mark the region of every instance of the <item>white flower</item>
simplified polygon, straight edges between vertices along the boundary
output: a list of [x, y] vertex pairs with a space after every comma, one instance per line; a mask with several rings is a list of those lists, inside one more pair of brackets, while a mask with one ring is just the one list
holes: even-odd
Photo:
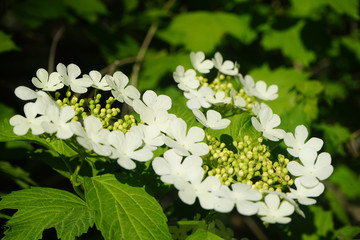
[[36, 87], [45, 91], [55, 91], [59, 89], [63, 88], [64, 84], [61, 81], [61, 77], [59, 73], [55, 72], [51, 73], [50, 76], [46, 70], [42, 68], [41, 68], [37, 70], [36, 74], [37, 78], [35, 77], [32, 78], [32, 82]]
[[222, 119], [222, 117], [220, 113], [214, 110], [208, 110], [206, 114], [206, 118], [204, 115], [199, 109], [192, 109], [193, 113], [196, 117], [198, 121], [204, 125], [205, 127], [217, 130], [226, 128], [230, 123], [231, 121], [228, 119]]
[[31, 102], [24, 105], [24, 111], [25, 117], [18, 115], [13, 116], [13, 117], [9, 119], [10, 125], [14, 126], [13, 132], [17, 135], [24, 135], [29, 131], [27, 130], [31, 129], [33, 135], [38, 135], [44, 133], [44, 129], [42, 128], [41, 124], [43, 121], [47, 121], [47, 119], [45, 116], [41, 116], [37, 117], [38, 113], [36, 104]]
[[274, 84], [274, 85], [269, 86], [267, 90], [267, 84], [263, 81], [257, 81], [255, 86], [255, 90], [253, 92], [254, 96], [255, 96], [260, 99], [265, 100], [275, 100], [278, 96], [277, 92], [278, 90], [278, 86]]
[[87, 92], [87, 88], [91, 86], [92, 84], [91, 80], [84, 78], [77, 78], [81, 73], [80, 69], [77, 65], [73, 64], [69, 64], [66, 68], [65, 64], [59, 63], [56, 68], [58, 73], [61, 75], [61, 79], [63, 83], [67, 86], [71, 86], [70, 87], [73, 92], [79, 93], [83, 93]]
[[223, 73], [227, 75], [233, 76], [237, 74], [238, 74], [239, 69], [238, 68], [232, 61], [228, 60], [227, 60], [223, 62], [223, 58], [221, 54], [218, 52], [216, 52], [214, 57], [212, 60], [214, 64], [215, 68], [217, 68], [219, 72]]
[[285, 224], [290, 222], [291, 218], [286, 216], [290, 215], [294, 212], [295, 208], [294, 206], [285, 200], [280, 204], [280, 200], [278, 196], [274, 194], [268, 194], [265, 198], [265, 203], [263, 202], [258, 202], [259, 207], [258, 214], [262, 216], [261, 219], [266, 222], [271, 223], [280, 223]]
[[197, 196], [199, 198], [200, 204], [203, 209], [213, 209], [218, 198], [214, 193], [218, 190], [221, 184], [218, 178], [214, 176], [209, 176], [205, 178], [202, 182], [204, 171], [201, 167], [198, 171], [193, 171], [191, 174], [192, 178], [191, 178], [190, 182], [184, 180], [180, 178], [176, 179], [174, 186], [179, 190], [178, 194], [181, 200], [185, 203], [191, 205], [195, 202]]
[[146, 107], [149, 108], [155, 112], [155, 113], [160, 110], [168, 110], [171, 108], [172, 102], [170, 97], [166, 95], [161, 95], [157, 96], [155, 92], [151, 90], [147, 90], [143, 95], [142, 100], [143, 98], [143, 102], [139, 100], [133, 102], [133, 107], [136, 112], [140, 114], [144, 111], [145, 111]]
[[156, 150], [158, 147], [163, 145], [164, 143], [162, 139], [163, 134], [160, 132], [159, 128], [153, 125], [148, 125], [141, 124], [131, 127], [130, 131], [133, 132], [137, 132], [142, 139], [144, 143], [144, 148], [146, 148], [152, 151]]
[[287, 150], [292, 156], [297, 157], [299, 156], [299, 151], [304, 148], [306, 147], [310, 147], [317, 151], [319, 151], [323, 145], [323, 140], [322, 140], [318, 138], [314, 137], [310, 139], [305, 143], [306, 138], [307, 139], [308, 135], [308, 131], [304, 125], [298, 125], [295, 129], [295, 136], [291, 133], [286, 133], [284, 136], [284, 140], [285, 144], [289, 147]]
[[263, 136], [273, 141], [278, 141], [278, 140], [283, 138], [285, 131], [281, 129], [272, 129], [280, 125], [281, 121], [279, 116], [277, 114], [273, 114], [271, 108], [262, 108], [259, 113], [258, 116], [260, 120], [260, 123], [257, 118], [253, 117], [251, 119], [253, 125], [256, 130], [260, 132], [263, 132]]
[[255, 88], [255, 84], [253, 78], [249, 75], [247, 75], [244, 77], [240, 74], [236, 76], [241, 80], [239, 81], [243, 84], [243, 88], [246, 94], [251, 97], [252, 96], [254, 95]]
[[271, 108], [268, 105], [262, 102], [260, 105], [259, 102], [256, 101], [252, 106], [252, 110], [254, 115], [257, 116], [258, 116], [259, 113], [261, 109], [266, 108]]
[[170, 138], [164, 135], [163, 139], [164, 143], [171, 148], [173, 148], [177, 154], [184, 156], [189, 156], [191, 152], [191, 154], [199, 156], [205, 155], [210, 151], [206, 143], [200, 142], [204, 139], [205, 135], [204, 130], [198, 127], [191, 127], [187, 133], [187, 126], [185, 121], [181, 118], [177, 118], [173, 119], [168, 129], [169, 134], [173, 139]]
[[225, 92], [223, 91], [218, 91], [217, 93], [216, 91], [215, 97], [212, 95], [208, 95], [208, 101], [212, 104], [216, 105], [217, 104], [226, 104], [230, 102], [231, 100], [231, 98], [230, 97], [226, 97]]
[[294, 182], [297, 190], [290, 188], [290, 193], [287, 193], [287, 196], [292, 199], [297, 199], [300, 204], [307, 205], [311, 205], [316, 203], [316, 200], [308, 197], [316, 197], [322, 194], [325, 188], [323, 184], [319, 182], [318, 184], [311, 188], [306, 187], [302, 185], [299, 178], [296, 178]]
[[256, 190], [252, 189], [250, 185], [241, 183], [236, 183], [231, 185], [232, 191], [226, 185], [222, 185], [220, 189], [216, 194], [220, 197], [216, 203], [214, 209], [219, 212], [224, 212], [222, 213], [230, 212], [233, 208], [235, 203], [236, 205], [237, 211], [241, 214], [248, 216], [256, 214], [258, 210], [258, 205], [253, 201], [259, 201], [263, 196]]
[[244, 99], [240, 96], [237, 97], [236, 95], [236, 91], [233, 87], [230, 91], [230, 95], [231, 99], [233, 105], [243, 110], [246, 110], [246, 103]]
[[183, 66], [179, 65], [176, 69], [176, 72], [173, 73], [173, 77], [176, 83], [177, 82], [178, 84], [178, 88], [184, 91], [194, 90], [198, 88], [200, 84], [199, 80], [196, 79], [196, 72], [192, 69], [190, 69], [185, 72], [185, 70]]
[[210, 60], [205, 60], [205, 54], [202, 52], [200, 51], [196, 53], [192, 52], [190, 54], [190, 58], [192, 66], [201, 73], [209, 73], [210, 71], [210, 69], [212, 69], [214, 65], [212, 61]]
[[94, 70], [90, 72], [89, 75], [85, 74], [83, 76], [84, 79], [87, 79], [92, 82], [92, 87], [105, 91], [107, 91], [111, 89], [106, 80], [105, 77], [102, 77], [101, 73], [97, 71]]
[[35, 104], [33, 106], [36, 110], [37, 113], [42, 115], [45, 114], [45, 111], [48, 106], [53, 104], [57, 105], [50, 97], [46, 92], [42, 91], [35, 91], [27, 87], [23, 86], [20, 86], [15, 89], [15, 95], [19, 98], [23, 100], [32, 100], [36, 99]]
[[53, 106], [49, 106], [46, 110], [46, 116], [48, 117], [49, 121], [44, 122], [43, 121], [42, 126], [45, 131], [46, 132], [51, 134], [55, 132], [57, 132], [55, 137], [62, 139], [67, 139], [73, 136], [73, 133], [70, 127], [70, 123], [67, 123], [75, 116], [75, 112], [74, 109], [70, 106], [65, 106], [60, 109], [60, 107], [56, 105], [51, 105]]
[[116, 71], [112, 76], [107, 75], [105, 78], [108, 84], [111, 88], [112, 95], [120, 102], [124, 102], [125, 100], [125, 103], [131, 106], [134, 99], [139, 99], [140, 97], [140, 93], [134, 86], [130, 85], [126, 87], [129, 81], [128, 77], [120, 71]]
[[136, 165], [133, 160], [144, 162], [149, 160], [153, 157], [153, 153], [148, 149], [141, 147], [143, 143], [141, 137], [135, 132], [130, 131], [125, 134], [122, 132], [117, 130], [111, 132], [108, 137], [108, 141], [113, 147], [111, 158], [117, 159], [117, 163], [124, 168], [129, 170], [134, 169]]
[[77, 137], [76, 139], [85, 149], [92, 150], [96, 153], [103, 156], [109, 156], [111, 152], [111, 148], [107, 144], [107, 138], [110, 132], [106, 129], [103, 130], [101, 120], [93, 116], [89, 116], [84, 119], [84, 124], [85, 130], [79, 122], [71, 122], [70, 127], [73, 132]]
[[289, 171], [292, 175], [297, 176], [301, 184], [306, 187], [311, 188], [315, 186], [319, 183], [319, 180], [324, 180], [330, 176], [333, 171], [333, 167], [331, 164], [331, 157], [329, 153], [324, 152], [317, 155], [317, 151], [312, 148], [303, 148], [299, 153], [299, 158], [303, 165], [295, 161], [291, 161], [286, 165]]
[[188, 99], [189, 99], [186, 104], [189, 109], [199, 109], [200, 107], [209, 108], [211, 105], [209, 100], [209, 96], [213, 96], [214, 94], [213, 90], [210, 88], [205, 86], [201, 86], [199, 90], [191, 90], [188, 92], [184, 92], [184, 96]]
[[152, 162], [152, 166], [154, 170], [157, 174], [161, 176], [161, 180], [165, 183], [171, 184], [175, 183], [175, 179], [181, 178], [187, 181], [191, 179], [192, 173], [194, 171], [201, 171], [202, 161], [201, 157], [193, 155], [187, 156], [183, 161], [183, 157], [179, 155], [172, 149], [165, 152], [163, 157], [156, 157]]

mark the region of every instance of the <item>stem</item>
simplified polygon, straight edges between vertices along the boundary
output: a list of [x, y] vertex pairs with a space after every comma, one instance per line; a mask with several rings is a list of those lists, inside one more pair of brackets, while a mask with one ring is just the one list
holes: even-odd
[[65, 27], [63, 26], [61, 26], [56, 32], [53, 39], [50, 49], [48, 64], [48, 72], [50, 73], [54, 71], [54, 67], [55, 57], [57, 45], [59, 41], [65, 30]]

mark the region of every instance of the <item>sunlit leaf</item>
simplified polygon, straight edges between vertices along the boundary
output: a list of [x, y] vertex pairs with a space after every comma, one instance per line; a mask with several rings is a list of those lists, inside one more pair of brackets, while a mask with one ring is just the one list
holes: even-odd
[[358, 198], [360, 198], [360, 177], [350, 168], [345, 165], [340, 165], [338, 166], [337, 166], [334, 172], [331, 176], [329, 180], [330, 181], [339, 187], [346, 198], [350, 200], [354, 200]]
[[301, 39], [301, 31], [305, 25], [305, 21], [299, 21], [296, 25], [284, 30], [276, 30], [272, 29], [264, 32], [264, 36], [261, 43], [265, 50], [272, 50], [279, 49], [283, 55], [290, 58], [294, 62], [298, 62], [307, 67], [311, 63], [316, 59], [316, 54], [312, 51], [307, 49], [304, 45]]
[[98, 230], [100, 230], [104, 238], [109, 240], [116, 239], [172, 239], [166, 224], [167, 220], [160, 206], [156, 200], [146, 192], [144, 188], [130, 182], [125, 182], [125, 178], [108, 174], [90, 178], [85, 178], [84, 183], [86, 199], [90, 208], [95, 211], [95, 223]]
[[89, 210], [85, 202], [76, 196], [66, 191], [49, 188], [42, 188], [34, 187], [32, 188], [13, 192], [7, 195], [3, 196], [0, 202], [0, 209], [19, 209], [7, 223], [4, 240], [11, 239], [19, 239], [36, 240], [41, 238], [43, 231], [54, 227], [57, 233], [57, 237], [66, 240], [72, 240], [88, 231], [89, 227], [92, 227], [94, 220], [93, 212]]
[[330, 153], [337, 153], [343, 155], [345, 154], [344, 145], [350, 138], [351, 134], [348, 128], [337, 123], [332, 125], [329, 125], [324, 123], [316, 126], [316, 128], [323, 131], [324, 133], [325, 151], [326, 151]]
[[224, 239], [210, 232], [203, 229], [198, 229], [197, 231], [185, 239], [188, 240], [219, 240]]

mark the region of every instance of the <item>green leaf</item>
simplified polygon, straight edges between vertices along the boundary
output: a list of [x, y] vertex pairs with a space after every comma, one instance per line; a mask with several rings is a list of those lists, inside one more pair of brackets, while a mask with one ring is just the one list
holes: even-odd
[[337, 166], [334, 172], [329, 179], [329, 181], [333, 183], [339, 187], [346, 198], [350, 200], [354, 200], [358, 198], [360, 198], [360, 177], [350, 168], [344, 165], [340, 165], [338, 166]]
[[288, 57], [295, 62], [298, 62], [305, 66], [309, 66], [311, 62], [317, 59], [315, 53], [307, 49], [304, 45], [301, 39], [301, 31], [305, 24], [305, 21], [299, 21], [296, 25], [284, 30], [269, 30], [264, 32], [264, 36], [261, 43], [265, 50], [270, 50], [279, 49], [284, 56]]
[[121, 176], [116, 176], [107, 174], [103, 175], [84, 179], [85, 196], [90, 208], [96, 212], [95, 217], [95, 223], [98, 230], [100, 230], [105, 239], [172, 239], [166, 224], [167, 220], [160, 206], [156, 200], [146, 192], [144, 188], [140, 187]]
[[341, 240], [352, 240], [360, 234], [360, 227], [358, 226], [346, 226], [337, 230], [336, 233], [337, 238]]
[[93, 22], [97, 21], [98, 17], [98, 15], [103, 15], [107, 13], [107, 11], [106, 7], [101, 1], [97, 0], [79, 0], [75, 1], [71, 0], [63, 0], [64, 4], [68, 7], [74, 11], [81, 17], [88, 21], [93, 23]]
[[0, 209], [19, 209], [6, 224], [6, 228], [4, 240], [10, 239], [12, 240], [19, 239], [36, 240], [41, 238], [43, 231], [54, 227], [57, 233], [57, 237], [63, 240], [72, 240], [77, 237], [88, 231], [88, 228], [93, 226], [94, 222], [94, 217], [93, 212], [89, 210], [85, 202], [76, 196], [66, 191], [56, 189], [33, 187], [33, 188], [16, 191], [2, 197], [0, 204]]
[[7, 34], [0, 30], [0, 53], [3, 52], [15, 50], [19, 50], [19, 49], [11, 39], [11, 36]]
[[350, 224], [350, 220], [346, 211], [343, 206], [340, 202], [337, 196], [331, 188], [328, 188], [325, 192], [325, 196], [328, 201], [329, 204], [332, 211], [337, 218], [344, 224]]
[[[172, 77], [172, 73], [175, 72], [177, 66], [182, 64], [185, 68], [189, 67], [190, 59], [188, 54], [181, 53], [173, 55], [163, 51], [156, 53], [147, 55], [143, 65], [143, 69], [139, 77], [138, 88], [140, 91], [144, 91], [148, 89], [155, 89], [160, 87], [158, 86], [164, 86], [173, 85], [175, 82]], [[163, 83], [161, 81], [163, 76], [167, 76]], [[187, 65], [183, 63], [188, 63]]]
[[190, 236], [185, 239], [187, 240], [220, 240], [224, 239], [210, 232], [203, 229], [199, 229], [194, 233], [190, 235]]
[[177, 15], [172, 21], [167, 29], [156, 33], [159, 37], [173, 45], [184, 45], [189, 51], [204, 51], [205, 53], [209, 53], [213, 51], [226, 33], [230, 34], [242, 42], [247, 44], [251, 42], [256, 38], [256, 34], [250, 25], [250, 15], [237, 15], [229, 13], [219, 12], [204, 12], [200, 11], [198, 12], [188, 12]]
[[350, 139], [351, 135], [350, 131], [345, 127], [337, 123], [330, 125], [323, 123], [324, 124], [317, 125], [316, 128], [323, 131], [324, 133], [325, 151], [329, 152], [329, 153], [333, 154], [337, 153], [341, 155], [345, 155], [344, 144]]
[[323, 207], [311, 205], [313, 206], [309, 206], [310, 211], [312, 212], [314, 216], [313, 223], [314, 224], [316, 228], [316, 232], [310, 236], [308, 235], [303, 234], [302, 239], [318, 239], [321, 237], [326, 237], [328, 233], [329, 232], [333, 231], [334, 227], [333, 217], [332, 216], [332, 212], [323, 210], [322, 208]]
[[[345, 14], [356, 19], [360, 18], [359, 17], [358, 12], [358, 0], [334, 0], [330, 1], [326, 0], [315, 0], [317, 1], [309, 0], [291, 0], [292, 6], [291, 13], [296, 16], [301, 17], [305, 17], [310, 16], [315, 18], [319, 18], [320, 14], [319, 15], [319, 10], [321, 10], [328, 6], [332, 7], [337, 13], [341, 14]], [[327, 11], [322, 11], [325, 12]]]
[[38, 185], [30, 178], [30, 174], [21, 168], [17, 166], [14, 166], [8, 162], [4, 161], [0, 161], [0, 173], [4, 174], [5, 175], [12, 180], [21, 187], [24, 188], [28, 188], [32, 185]]
[[301, 82], [297, 84], [297, 90], [307, 97], [314, 97], [319, 94], [323, 91], [324, 87], [321, 82], [317, 81], [304, 81], [306, 82]]

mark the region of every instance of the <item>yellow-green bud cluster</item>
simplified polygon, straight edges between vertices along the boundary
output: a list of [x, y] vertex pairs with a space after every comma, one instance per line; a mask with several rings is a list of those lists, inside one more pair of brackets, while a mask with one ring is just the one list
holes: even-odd
[[117, 119], [120, 112], [120, 109], [112, 106], [116, 99], [112, 96], [108, 98], [105, 102], [105, 107], [101, 103], [102, 94], [96, 94], [95, 98], [79, 99], [74, 94], [73, 97], [71, 91], [66, 91], [66, 97], [60, 100], [60, 93], [56, 92], [55, 96], [57, 104], [61, 107], [67, 106], [71, 106], [75, 111], [75, 117], [71, 120], [76, 121], [83, 120], [89, 115], [94, 116], [101, 120], [103, 127], [109, 130], [120, 130], [126, 133], [133, 126], [137, 125], [136, 121], [133, 115], [125, 115], [123, 119]]
[[133, 115], [125, 115], [123, 119], [120, 119], [118, 120], [111, 126], [112, 128], [108, 130], [119, 130], [125, 133], [129, 131], [132, 126], [136, 126], [137, 124], [135, 119]]
[[254, 189], [261, 190], [281, 191], [285, 187], [293, 184], [293, 179], [290, 178], [286, 165], [290, 161], [282, 155], [279, 155], [277, 161], [272, 161], [270, 152], [267, 146], [262, 143], [263, 139], [261, 137], [253, 141], [249, 136], [244, 136], [240, 142], [234, 141], [232, 145], [228, 147], [233, 150], [228, 149], [225, 143], [222, 143], [214, 137], [207, 135], [207, 139], [209, 147], [209, 154], [203, 157], [204, 165], [204, 170], [208, 173], [206, 175], [215, 176], [220, 180], [222, 184], [229, 186], [230, 184], [239, 182], [251, 185]]

